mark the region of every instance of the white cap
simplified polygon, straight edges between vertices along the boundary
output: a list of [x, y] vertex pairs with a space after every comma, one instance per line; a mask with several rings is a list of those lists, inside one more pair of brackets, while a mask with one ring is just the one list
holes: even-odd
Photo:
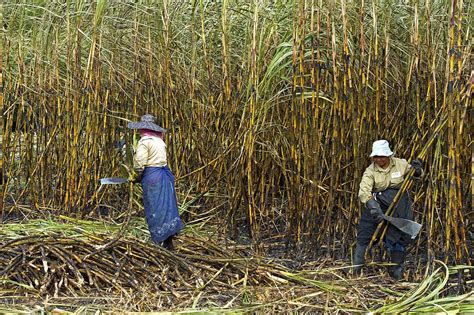
[[389, 144], [387, 140], [378, 140], [373, 143], [372, 150], [370, 157], [377, 156], [385, 156], [387, 157], [392, 155], [393, 153], [390, 149]]

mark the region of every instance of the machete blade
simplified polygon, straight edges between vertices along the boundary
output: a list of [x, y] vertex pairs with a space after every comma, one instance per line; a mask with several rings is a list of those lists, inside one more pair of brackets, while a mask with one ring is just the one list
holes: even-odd
[[115, 177], [111, 177], [109, 178], [101, 178], [100, 181], [101, 185], [122, 184], [128, 182], [128, 179], [124, 178]]
[[406, 219], [401, 218], [397, 218], [384, 215], [383, 214], [383, 218], [389, 222], [403, 232], [411, 236], [412, 239], [415, 239], [417, 235], [421, 229], [422, 225], [414, 221]]

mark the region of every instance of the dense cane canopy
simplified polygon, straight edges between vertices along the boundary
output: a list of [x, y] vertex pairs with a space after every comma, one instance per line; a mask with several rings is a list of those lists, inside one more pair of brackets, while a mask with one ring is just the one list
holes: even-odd
[[[467, 264], [472, 253], [472, 127], [472, 37], [473, 5], [466, 1], [387, 1], [383, 0], [333, 1], [314, 0], [298, 1], [151, 1], [80, 1], [8, 0], [3, 3], [2, 76], [2, 129], [3, 217], [19, 212], [31, 218], [48, 214], [78, 217], [92, 216], [104, 207], [122, 209], [128, 205], [128, 191], [119, 188], [99, 189], [99, 178], [121, 175], [122, 164], [130, 165], [131, 132], [126, 129], [127, 121], [137, 121], [145, 112], [155, 115], [158, 124], [169, 130], [166, 136], [170, 167], [176, 175], [178, 200], [183, 205], [194, 203], [183, 215], [188, 221], [212, 214], [208, 222], [229, 236], [247, 232], [257, 250], [264, 238], [284, 234], [291, 242], [330, 255], [345, 255], [354, 241], [355, 225], [361, 213], [357, 193], [362, 172], [369, 164], [372, 141], [387, 138], [396, 156], [411, 160], [419, 156], [424, 162], [425, 176], [421, 181], [406, 181], [414, 203], [415, 217], [423, 226], [415, 246], [424, 257], [441, 259], [448, 263]], [[126, 139], [127, 156], [116, 145], [122, 139]]]

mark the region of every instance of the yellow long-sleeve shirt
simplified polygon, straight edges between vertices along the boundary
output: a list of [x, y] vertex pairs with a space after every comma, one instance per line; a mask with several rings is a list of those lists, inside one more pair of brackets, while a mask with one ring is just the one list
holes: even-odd
[[167, 165], [166, 145], [162, 139], [158, 137], [152, 136], [144, 136], [139, 140], [136, 152], [134, 156], [134, 169], [139, 172], [143, 171], [145, 167], [161, 167]]
[[364, 205], [368, 200], [372, 198], [372, 193], [383, 191], [389, 188], [399, 188], [403, 182], [404, 178], [411, 166], [405, 159], [390, 157], [390, 161], [389, 166], [385, 169], [383, 169], [374, 163], [367, 167], [361, 179], [358, 197]]

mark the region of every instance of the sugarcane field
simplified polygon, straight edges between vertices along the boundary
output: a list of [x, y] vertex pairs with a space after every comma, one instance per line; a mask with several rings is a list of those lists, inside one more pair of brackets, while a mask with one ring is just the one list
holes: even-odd
[[6, 0], [1, 3], [2, 35], [0, 49], [1, 166], [0, 253], [0, 314], [102, 314], [125, 313], [184, 314], [267, 314], [282, 313], [327, 314], [474, 314], [474, 188], [473, 95], [474, 81], [473, 50], [474, 2], [462, 0]]

